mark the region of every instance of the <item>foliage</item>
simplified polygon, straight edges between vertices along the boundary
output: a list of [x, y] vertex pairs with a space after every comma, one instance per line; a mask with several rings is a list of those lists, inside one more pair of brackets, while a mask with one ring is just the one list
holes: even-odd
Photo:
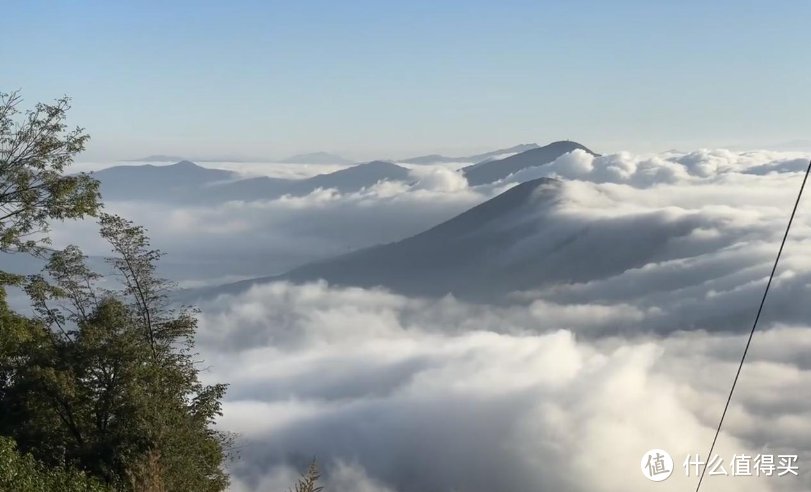
[[[194, 309], [171, 309], [168, 296], [173, 285], [155, 276], [155, 265], [162, 253], [151, 248], [144, 229], [116, 216], [101, 215], [101, 235], [111, 244], [114, 254], [109, 262], [122, 288], [108, 291], [100, 286], [106, 281], [87, 267], [83, 253], [74, 246], [53, 253], [46, 249], [50, 222], [96, 215], [101, 205], [97, 182], [85, 174], [68, 175], [66, 171], [89, 138], [80, 127], [69, 132], [65, 123], [70, 100], [64, 97], [53, 104], [36, 104], [31, 111], [19, 111], [20, 94], [0, 94], [0, 253], [27, 252], [50, 257], [44, 274], [27, 279], [0, 271], [0, 435], [13, 438], [0, 440], [0, 492], [133, 490], [139, 492], [217, 492], [226, 488], [228, 480], [222, 468], [230, 438], [212, 429], [214, 420], [220, 414], [225, 385], [204, 386], [199, 380], [193, 350], [197, 322]], [[29, 319], [9, 310], [3, 286], [24, 284], [36, 315]]]
[[290, 492], [321, 492], [324, 487], [316, 485], [321, 476], [315, 460], [313, 460], [310, 465], [308, 470], [299, 480], [295, 486]]
[[225, 385], [204, 386], [199, 380], [193, 350], [197, 322], [194, 311], [188, 308], [171, 309], [168, 296], [173, 285], [155, 276], [155, 263], [162, 253], [152, 249], [143, 229], [119, 217], [103, 214], [100, 219], [102, 237], [111, 244], [114, 256], [108, 260], [121, 286], [120, 291], [100, 288], [101, 277], [88, 269], [83, 253], [76, 246], [52, 253], [43, 276], [33, 276], [25, 286], [38, 316], [31, 320], [16, 316], [0, 303], [0, 331], [8, 331], [9, 341], [0, 346], [0, 435], [13, 436], [22, 451], [28, 452], [48, 466], [73, 466], [120, 490], [136, 490], [184, 492], [215, 492], [223, 490], [229, 481], [222, 467], [230, 437], [212, 429], [214, 418], [220, 414]]
[[128, 477], [133, 491], [140, 492], [167, 492], [163, 478], [165, 475], [164, 470], [160, 462], [159, 453], [155, 451], [150, 453], [147, 457], [128, 470]]
[[45, 467], [30, 455], [23, 455], [18, 452], [12, 440], [0, 437], [0, 491], [7, 492], [112, 492], [96, 480], [79, 472], [60, 467]]
[[77, 218], [95, 214], [99, 207], [98, 183], [87, 174], [66, 175], [65, 171], [72, 163], [74, 157], [83, 150], [89, 137], [80, 127], [68, 132], [65, 121], [70, 101], [66, 96], [51, 104], [36, 104], [33, 110], [22, 112], [17, 108], [22, 99], [17, 91], [10, 94], [0, 93], [0, 252], [41, 251], [42, 245], [48, 243], [47, 233], [50, 221]]

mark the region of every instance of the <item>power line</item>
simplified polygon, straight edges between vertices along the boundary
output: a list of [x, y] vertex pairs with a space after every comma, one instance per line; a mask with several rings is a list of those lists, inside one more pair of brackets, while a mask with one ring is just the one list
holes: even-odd
[[[746, 357], [752, 341], [758, 323], [773, 279], [793, 221], [811, 170], [811, 161], [809, 161], [794, 207], [791, 214], [780, 246], [764, 292], [752, 327], [735, 376], [729, 394], [707, 457], [708, 461], [711, 457], [728, 409]], [[702, 470], [695, 492], [699, 492], [707, 467], [705, 466]]]

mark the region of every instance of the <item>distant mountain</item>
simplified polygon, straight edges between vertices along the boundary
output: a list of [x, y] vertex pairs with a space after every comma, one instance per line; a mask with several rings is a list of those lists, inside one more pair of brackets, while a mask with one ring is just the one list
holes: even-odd
[[129, 159], [124, 162], [177, 162], [186, 160], [184, 157], [168, 155], [152, 155], [144, 157], [135, 159]]
[[337, 155], [324, 152], [316, 152], [314, 153], [298, 154], [282, 160], [281, 162], [285, 163], [308, 164], [344, 164], [346, 165], [354, 163], [354, 162]]
[[[204, 168], [189, 161], [182, 161], [169, 166], [133, 165], [112, 167], [94, 174], [101, 182], [102, 195], [109, 200], [153, 200], [171, 202], [211, 203], [236, 200], [249, 201], [278, 198], [284, 195], [304, 196], [319, 188], [331, 188], [343, 193], [351, 193], [374, 185], [380, 181], [410, 181], [409, 170], [388, 161], [374, 161], [303, 179], [290, 179], [263, 177], [242, 179], [239, 174], [228, 171]], [[530, 147], [532, 148], [499, 160], [486, 160], [464, 168], [462, 172], [471, 186], [493, 183], [521, 170], [551, 163], [561, 156], [578, 149], [594, 154], [591, 150], [576, 142], [560, 141], [541, 147], [531, 144], [523, 145], [479, 155], [474, 157], [491, 156], [499, 152], [510, 152]]]
[[236, 173], [224, 170], [204, 168], [190, 161], [181, 161], [174, 164], [165, 166], [155, 166], [150, 164], [117, 166], [94, 172], [93, 177], [100, 181], [101, 194], [104, 198], [118, 200], [158, 200], [163, 201], [184, 196], [192, 191], [215, 183], [234, 180], [240, 176]]
[[527, 168], [540, 166], [551, 163], [564, 154], [580, 149], [596, 156], [596, 154], [581, 144], [571, 141], [557, 141], [543, 147], [538, 147], [498, 160], [489, 160], [464, 168], [463, 173], [470, 185], [474, 186], [491, 183], [505, 178], [510, 175]]
[[258, 284], [281, 280], [303, 282], [323, 279], [334, 285], [369, 287], [381, 286], [409, 296], [441, 297], [448, 294], [475, 301], [498, 302], [513, 292], [537, 289], [558, 283], [585, 282], [608, 277], [649, 263], [668, 259], [668, 243], [690, 234], [704, 223], [694, 217], [666, 220], [656, 213], [631, 217], [576, 217], [558, 212], [566, 183], [553, 179], [541, 178], [522, 183], [475, 207], [424, 232], [400, 241], [364, 249], [299, 267], [282, 276], [261, 278], [185, 293], [187, 299], [239, 292]]
[[284, 195], [303, 196], [311, 193], [317, 189], [335, 189], [342, 193], [349, 193], [373, 186], [381, 181], [405, 181], [409, 179], [409, 170], [389, 162], [381, 161], [373, 161], [337, 171], [332, 173], [317, 175], [306, 179], [294, 180], [264, 177], [245, 179], [213, 186], [207, 189], [205, 194], [198, 197], [207, 201], [219, 201], [240, 200], [249, 201], [278, 198]]
[[515, 251], [516, 246], [540, 233], [547, 224], [544, 218], [554, 201], [558, 199], [561, 182], [545, 178], [521, 184], [500, 195], [416, 236], [397, 242], [361, 250], [343, 256], [314, 263], [295, 269], [282, 277], [287, 280], [298, 282], [324, 279], [333, 284], [368, 287], [383, 286], [404, 294], [422, 296], [440, 296], [450, 293], [464, 297], [506, 292], [540, 285], [548, 276], [540, 268], [547, 253], [529, 248], [522, 253]]
[[409, 179], [409, 170], [390, 162], [378, 161], [362, 164], [330, 173], [300, 180], [264, 177], [241, 179], [239, 174], [228, 171], [204, 168], [188, 161], [183, 161], [169, 166], [139, 165], [117, 166], [93, 173], [94, 177], [100, 181], [102, 196], [109, 200], [131, 200], [191, 203], [209, 203], [235, 200], [250, 201], [279, 198], [284, 195], [304, 196], [320, 188], [331, 188], [343, 193], [354, 192], [372, 186], [382, 180], [405, 181]]
[[505, 156], [518, 153], [540, 147], [536, 144], [521, 144], [510, 148], [497, 150], [477, 155], [462, 157], [448, 157], [436, 154], [421, 156], [399, 161], [400, 162], [410, 164], [428, 164], [445, 163], [472, 162], [476, 163], [501, 156]]
[[231, 156], [213, 157], [184, 157], [168, 155], [151, 155], [143, 158], [125, 160], [124, 162], [148, 162], [152, 163], [159, 162], [172, 162], [185, 161], [208, 162], [244, 162], [243, 159]]
[[383, 180], [394, 181], [405, 181], [409, 179], [409, 170], [390, 162], [382, 161], [374, 161], [367, 163], [361, 164], [327, 174], [322, 174], [306, 179], [292, 182], [289, 193], [296, 194], [307, 194], [318, 188], [333, 188], [343, 193], [359, 191], [360, 189], [369, 187]]

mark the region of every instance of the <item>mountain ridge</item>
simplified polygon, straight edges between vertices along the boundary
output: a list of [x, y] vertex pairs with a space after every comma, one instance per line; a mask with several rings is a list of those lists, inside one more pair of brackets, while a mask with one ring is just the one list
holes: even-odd
[[[333, 284], [367, 287], [383, 286], [407, 294], [429, 295], [466, 294], [465, 285], [487, 284], [481, 276], [489, 270], [477, 262], [508, 248], [531, 224], [526, 223], [520, 212], [523, 207], [533, 207], [548, 204], [559, 195], [562, 182], [549, 178], [538, 178], [518, 185], [442, 223], [403, 240], [361, 249], [342, 255], [310, 263], [294, 269], [283, 275], [253, 279], [199, 290], [200, 295], [227, 293], [244, 290], [254, 285], [281, 280], [303, 282], [322, 278]], [[514, 214], [520, 215], [504, 230], [499, 230], [504, 225], [498, 222]], [[491, 235], [493, 229], [499, 231]]]
[[573, 141], [566, 140], [553, 142], [544, 146], [531, 149], [502, 159], [486, 161], [463, 168], [462, 171], [470, 186], [476, 186], [496, 182], [524, 169], [550, 164], [560, 157], [576, 150], [581, 150], [597, 156], [593, 151], [581, 144]]
[[166, 202], [210, 203], [216, 201], [250, 201], [279, 198], [284, 195], [301, 196], [306, 195], [318, 189], [335, 189], [342, 193], [356, 192], [384, 180], [397, 181], [406, 181], [410, 179], [410, 170], [387, 161], [374, 161], [302, 179], [293, 179], [266, 177], [244, 177], [236, 172], [203, 167], [185, 160], [170, 165], [162, 166], [150, 164], [117, 166], [94, 172], [93, 176], [100, 181], [102, 194], [105, 198], [113, 200], [152, 200]]
[[239, 175], [234, 172], [225, 170], [205, 168], [187, 160], [182, 160], [174, 164], [162, 166], [150, 164], [115, 166], [93, 172], [92, 176], [100, 182], [102, 196], [106, 198], [129, 200], [138, 200], [149, 199], [161, 201], [174, 194], [195, 186], [206, 186], [216, 182], [221, 182], [236, 179]]
[[519, 153], [539, 147], [535, 142], [528, 144], [520, 144], [509, 148], [501, 149], [471, 156], [457, 157], [448, 157], [436, 154], [425, 155], [397, 161], [408, 164], [427, 164], [450, 163], [459, 163], [472, 162], [476, 163], [501, 155]]

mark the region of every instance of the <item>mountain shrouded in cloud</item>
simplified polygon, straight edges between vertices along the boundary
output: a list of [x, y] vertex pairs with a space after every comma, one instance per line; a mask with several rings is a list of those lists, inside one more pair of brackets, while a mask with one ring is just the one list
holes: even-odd
[[430, 164], [453, 163], [466, 163], [470, 162], [477, 163], [487, 160], [503, 157], [514, 154], [537, 148], [540, 146], [532, 142], [531, 144], [522, 144], [512, 147], [488, 152], [481, 154], [463, 157], [448, 157], [436, 154], [422, 156], [400, 160], [399, 162], [410, 164]]
[[[235, 491], [273, 490], [291, 479], [310, 452], [319, 455], [328, 488], [382, 492], [520, 490], [529, 483], [541, 490], [647, 491], [651, 486], [639, 472], [639, 457], [655, 446], [671, 452], [677, 467], [672, 477], [656, 487], [673, 492], [696, 485], [679, 465], [686, 455], [706, 452], [743, 346], [785, 225], [786, 211], [802, 178], [798, 164], [806, 158], [777, 154], [736, 154], [723, 151], [698, 151], [686, 154], [656, 156], [569, 154], [526, 175], [545, 173], [559, 179], [524, 182], [449, 221], [400, 243], [411, 247], [386, 246], [358, 252], [358, 259], [379, 249], [383, 263], [352, 264], [366, 274], [372, 270], [426, 273], [426, 292], [441, 276], [431, 276], [430, 266], [450, 275], [490, 232], [502, 240], [490, 258], [473, 254], [466, 258], [485, 269], [512, 261], [546, 283], [504, 303], [469, 302], [456, 296], [404, 295], [380, 288], [340, 286], [323, 282], [269, 282], [211, 300], [203, 322], [202, 346], [216, 348], [212, 361], [215, 374], [234, 382], [221, 425], [242, 433], [245, 457], [235, 470]], [[810, 428], [806, 407], [811, 379], [808, 291], [811, 267], [803, 252], [809, 240], [811, 216], [805, 203], [786, 249], [750, 357], [716, 449], [728, 470], [732, 455], [807, 454]], [[722, 492], [798, 492], [806, 490], [811, 471], [800, 467], [800, 477], [709, 477], [707, 484]], [[447, 241], [459, 260], [435, 249]], [[357, 260], [350, 254], [335, 261], [345, 266]], [[499, 283], [499, 274], [475, 280]], [[532, 259], [545, 262], [545, 269], [533, 269]], [[298, 271], [324, 267], [330, 260]]]
[[[566, 215], [567, 184], [556, 180], [541, 178], [519, 184], [498, 196], [422, 233], [401, 241], [361, 250], [294, 269], [282, 278], [299, 282], [323, 279], [333, 284], [366, 287], [384, 287], [407, 295], [440, 296], [451, 294], [457, 297], [496, 301], [513, 292], [536, 289], [557, 283], [583, 282], [605, 278], [642, 265], [655, 258], [665, 259], [668, 255], [667, 246], [673, 241], [677, 241], [705, 225], [698, 217], [687, 215], [681, 217], [658, 213], [641, 213], [623, 217], [601, 217], [597, 220], [577, 219]], [[622, 251], [612, 252], [610, 262], [603, 256], [588, 253], [598, 244], [610, 248], [620, 230], [629, 243]], [[231, 286], [237, 288], [263, 280], [256, 280]]]
[[188, 161], [184, 161], [168, 166], [119, 166], [97, 171], [94, 175], [101, 183], [102, 194], [109, 200], [152, 200], [185, 203], [268, 200], [278, 198], [284, 195], [304, 196], [318, 189], [332, 189], [344, 193], [353, 192], [372, 186], [381, 181], [404, 181], [410, 178], [408, 169], [383, 161], [375, 161], [304, 179], [294, 179], [265, 177], [245, 178], [234, 172], [205, 168]]
[[570, 141], [557, 141], [543, 147], [534, 148], [500, 160], [486, 161], [464, 168], [463, 173], [471, 187], [495, 182], [526, 169], [545, 165], [553, 162], [563, 155], [577, 150], [581, 150], [590, 154], [595, 155], [591, 150], [578, 143]]
[[[423, 188], [431, 179], [448, 179], [450, 171], [438, 170], [429, 174], [417, 169], [411, 170], [388, 161], [373, 161], [302, 179], [264, 176], [258, 177], [246, 177], [234, 172], [203, 167], [186, 160], [175, 164], [163, 166], [147, 165], [116, 166], [95, 172], [95, 176], [101, 183], [101, 190], [107, 200], [147, 200], [189, 204], [215, 203], [220, 202], [270, 200], [285, 196], [305, 196], [319, 189], [330, 189], [342, 193], [350, 193], [369, 188], [382, 181], [414, 184], [421, 180]], [[474, 157], [513, 154], [501, 160], [487, 160], [465, 168], [459, 173], [464, 179], [464, 186], [489, 185], [517, 173], [549, 164], [561, 156], [576, 150], [594, 154], [582, 145], [567, 141], [553, 143], [543, 147], [527, 144]], [[415, 172], [421, 179], [412, 179]], [[520, 151], [514, 154], [507, 151]], [[424, 169], [430, 166], [417, 166]]]
[[102, 195], [109, 200], [154, 200], [159, 201], [170, 200], [174, 197], [183, 196], [193, 189], [199, 189], [213, 183], [236, 179], [239, 175], [233, 172], [223, 170], [206, 168], [189, 161], [182, 161], [171, 165], [161, 166], [149, 165], [132, 165], [112, 167], [95, 172], [93, 176], [100, 181]]
[[408, 179], [409, 173], [407, 169], [385, 161], [373, 161], [337, 171], [327, 174], [323, 174], [300, 180], [294, 180], [262, 177], [246, 179], [211, 187], [204, 196], [200, 197], [200, 201], [224, 201], [235, 200], [248, 201], [274, 199], [284, 195], [299, 196], [305, 196], [319, 189], [333, 189], [341, 193], [352, 193], [370, 187], [382, 181], [404, 181]]
[[[560, 182], [543, 178], [534, 181], [523, 183], [484, 203], [452, 219], [413, 237], [395, 243], [374, 247], [293, 270], [284, 277], [294, 281], [324, 279], [334, 284], [370, 287], [384, 286], [403, 293], [419, 295], [443, 295], [450, 293], [457, 295], [494, 295], [517, 289], [519, 280], [509, 273], [512, 269], [509, 265], [542, 257], [544, 252], [534, 251], [527, 257], [510, 257], [512, 248], [540, 232], [544, 218], [559, 195]], [[525, 264], [522, 271], [529, 273], [532, 267]]]
[[[737, 203], [748, 185], [768, 173], [771, 184], [797, 172], [803, 160], [783, 157], [771, 161], [768, 154], [754, 156], [704, 152], [661, 157], [638, 157], [627, 154], [596, 156], [578, 149], [549, 164], [517, 173], [512, 179], [543, 172], [550, 176], [573, 176], [567, 180], [538, 178], [518, 184], [510, 183], [491, 187], [495, 191], [507, 188], [500, 194], [450, 219], [413, 236], [302, 266], [281, 277], [257, 279], [212, 289], [201, 294], [243, 291], [249, 286], [281, 279], [303, 282], [323, 279], [335, 285], [386, 288], [405, 295], [439, 297], [449, 294], [465, 299], [503, 302], [514, 293], [553, 290], [548, 296], [580, 299], [572, 285], [607, 286], [606, 294], [630, 289], [639, 282], [613, 284], [617, 275], [650, 271], [649, 264], [692, 266], [691, 254], [709, 259], [711, 251], [724, 250], [724, 257], [736, 261], [716, 264], [715, 271], [727, 273], [759, 248], [740, 249], [739, 242], [762, 233], [761, 226], [739, 210], [716, 208], [725, 198]], [[724, 317], [712, 322], [715, 328], [732, 327], [747, 315], [739, 303], [726, 304]], [[706, 308], [682, 311], [679, 318], [693, 325], [704, 324], [713, 316]], [[659, 320], [663, 330], [677, 329], [678, 320]], [[688, 288], [689, 275], [673, 287]], [[455, 195], [465, 195], [481, 187], [451, 192]], [[655, 297], [659, 294], [648, 288], [638, 293]], [[661, 279], [659, 285], [677, 281], [675, 276]]]

